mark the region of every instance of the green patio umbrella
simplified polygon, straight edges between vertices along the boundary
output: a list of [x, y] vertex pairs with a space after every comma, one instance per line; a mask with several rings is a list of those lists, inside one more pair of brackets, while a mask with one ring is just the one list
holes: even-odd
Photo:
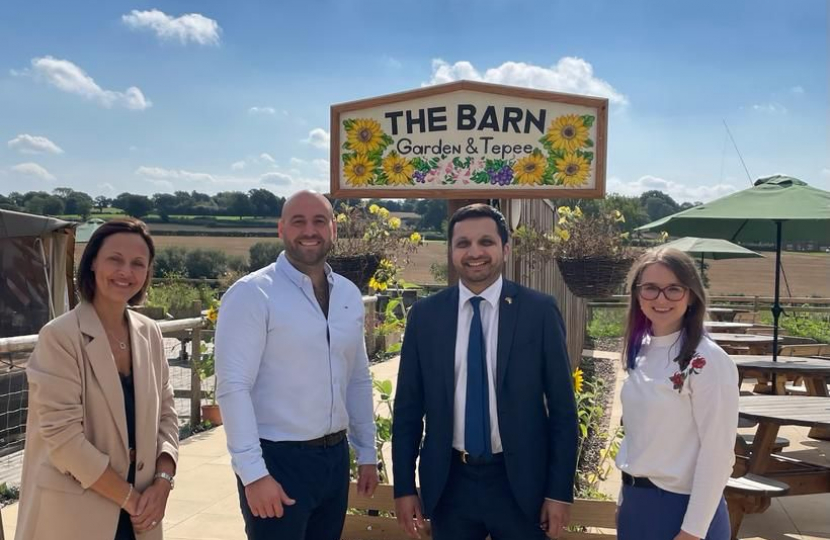
[[781, 250], [783, 242], [802, 242], [811, 241], [825, 244], [830, 243], [830, 192], [812, 187], [800, 180], [788, 176], [776, 175], [757, 180], [752, 187], [699, 206], [693, 207], [645, 225], [636, 230], [666, 231], [675, 236], [693, 235], [697, 237], [727, 239], [733, 242], [773, 242], [776, 250], [776, 264], [774, 298], [772, 310], [774, 321], [774, 333], [773, 360], [777, 359], [778, 331], [778, 321], [783, 310], [780, 306], [780, 286]]
[[704, 258], [719, 260], [741, 258], [756, 258], [763, 257], [763, 255], [723, 239], [710, 238], [685, 237], [661, 245], [661, 247], [671, 247], [687, 253], [699, 259], [701, 276], [705, 276], [705, 271]]

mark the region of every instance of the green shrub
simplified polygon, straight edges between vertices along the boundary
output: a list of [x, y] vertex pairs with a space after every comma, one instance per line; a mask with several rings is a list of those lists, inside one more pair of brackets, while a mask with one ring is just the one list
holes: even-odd
[[187, 277], [192, 278], [201, 278], [216, 279], [226, 272], [228, 267], [228, 257], [224, 251], [212, 249], [195, 249], [186, 253], [186, 269]]
[[200, 289], [181, 281], [177, 281], [173, 280], [158, 284], [155, 284], [148, 289], [146, 302], [148, 306], [152, 306], [163, 307], [167, 313], [173, 310], [189, 308], [194, 302], [203, 301]]
[[621, 337], [623, 333], [626, 309], [620, 308], [594, 308], [592, 318], [588, 325], [588, 335], [595, 339]]
[[[830, 316], [826, 313], [786, 313], [779, 320], [780, 329], [786, 334], [793, 336], [815, 339], [818, 343], [830, 343]], [[772, 324], [773, 320], [771, 313], [768, 310], [759, 314], [758, 322], [765, 324]]]
[[268, 241], [258, 242], [252, 245], [249, 249], [249, 270], [252, 272], [263, 268], [276, 261], [277, 257], [284, 250], [284, 244], [280, 239], [273, 241]]
[[187, 251], [184, 247], [173, 246], [171, 247], [164, 247], [157, 250], [154, 265], [154, 277], [162, 277], [173, 274], [185, 276], [187, 272], [186, 259]]
[[227, 263], [227, 270], [234, 273], [247, 272], [248, 270], [248, 263], [244, 257], [239, 255], [232, 255], [228, 256]]

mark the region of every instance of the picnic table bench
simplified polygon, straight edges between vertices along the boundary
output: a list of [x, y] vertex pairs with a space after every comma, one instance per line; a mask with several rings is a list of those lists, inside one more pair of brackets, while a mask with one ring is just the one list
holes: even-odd
[[[349, 508], [351, 512], [346, 515], [346, 520], [342, 535], [342, 540], [410, 540], [405, 532], [400, 529], [394, 516], [394, 498], [392, 485], [383, 484], [378, 486], [373, 497], [369, 498], [358, 494], [356, 484], [351, 483], [349, 493]], [[571, 528], [580, 530], [563, 532], [559, 538], [563, 540], [616, 540], [616, 521], [615, 516], [616, 502], [610, 501], [577, 499], [571, 507]], [[597, 527], [607, 532], [596, 532]], [[421, 537], [430, 538], [428, 532]]]
[[830, 398], [813, 396], [807, 397], [779, 396], [741, 396], [739, 404], [739, 417], [759, 422], [758, 427], [748, 455], [738, 452], [732, 477], [751, 479], [755, 484], [738, 485], [734, 479], [727, 485], [726, 494], [732, 529], [732, 537], [736, 539], [744, 514], [762, 512], [768, 508], [771, 497], [825, 493], [830, 493], [830, 468], [774, 453], [779, 428], [783, 425], [830, 428]]

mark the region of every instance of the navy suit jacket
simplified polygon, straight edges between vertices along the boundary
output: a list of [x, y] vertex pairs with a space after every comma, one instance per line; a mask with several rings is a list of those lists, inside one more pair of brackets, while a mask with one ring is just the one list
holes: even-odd
[[[564, 323], [554, 298], [504, 279], [499, 308], [496, 392], [498, 420], [508, 478], [515, 500], [530, 518], [537, 520], [545, 497], [571, 503], [576, 463], [578, 428], [571, 373], [566, 347]], [[455, 350], [459, 292], [456, 285], [419, 301], [410, 310], [403, 342], [394, 408], [392, 446], [395, 498], [415, 494], [415, 460], [420, 456], [419, 473], [423, 511], [428, 517], [434, 511], [446, 484], [452, 459]]]

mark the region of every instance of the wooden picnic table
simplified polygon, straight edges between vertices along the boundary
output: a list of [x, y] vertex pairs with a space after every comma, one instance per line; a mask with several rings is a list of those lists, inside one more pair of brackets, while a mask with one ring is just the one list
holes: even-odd
[[740, 313], [749, 312], [749, 310], [744, 308], [711, 307], [707, 307], [707, 311], [712, 318], [717, 321], [732, 322], [736, 313]]
[[768, 353], [773, 343], [773, 336], [769, 336], [750, 334], [724, 333], [714, 332], [709, 334], [709, 337], [719, 345], [731, 347], [747, 347], [749, 350], [749, 354], [755, 355]]
[[752, 323], [747, 323], [715, 320], [717, 321], [704, 321], [704, 326], [708, 331], [725, 332], [729, 332], [739, 334], [744, 334], [750, 328], [754, 326]]
[[[757, 475], [788, 484], [790, 489], [786, 496], [824, 493], [830, 493], [830, 468], [782, 455], [772, 453], [780, 426], [793, 425], [815, 428], [830, 428], [830, 398], [825, 397], [777, 396], [740, 396], [739, 407], [739, 417], [758, 422], [758, 428], [749, 451], [749, 456], [737, 455], [733, 477], [743, 476], [747, 474]], [[758, 498], [730, 508], [730, 517], [737, 521], [735, 525], [739, 526], [744, 514], [764, 511], [769, 505], [769, 499]]]
[[[773, 374], [781, 377], [769, 377], [776, 381], [773, 387], [773, 393], [780, 395], [786, 395], [786, 384], [788, 376], [794, 378], [803, 378], [807, 396], [830, 397], [827, 386], [827, 380], [830, 376], [830, 361], [805, 357], [779, 356], [775, 362], [771, 355], [736, 355], [732, 357], [738, 367], [740, 382], [748, 376]], [[818, 427], [813, 427], [808, 435], [812, 438], [830, 441], [830, 430]]]

